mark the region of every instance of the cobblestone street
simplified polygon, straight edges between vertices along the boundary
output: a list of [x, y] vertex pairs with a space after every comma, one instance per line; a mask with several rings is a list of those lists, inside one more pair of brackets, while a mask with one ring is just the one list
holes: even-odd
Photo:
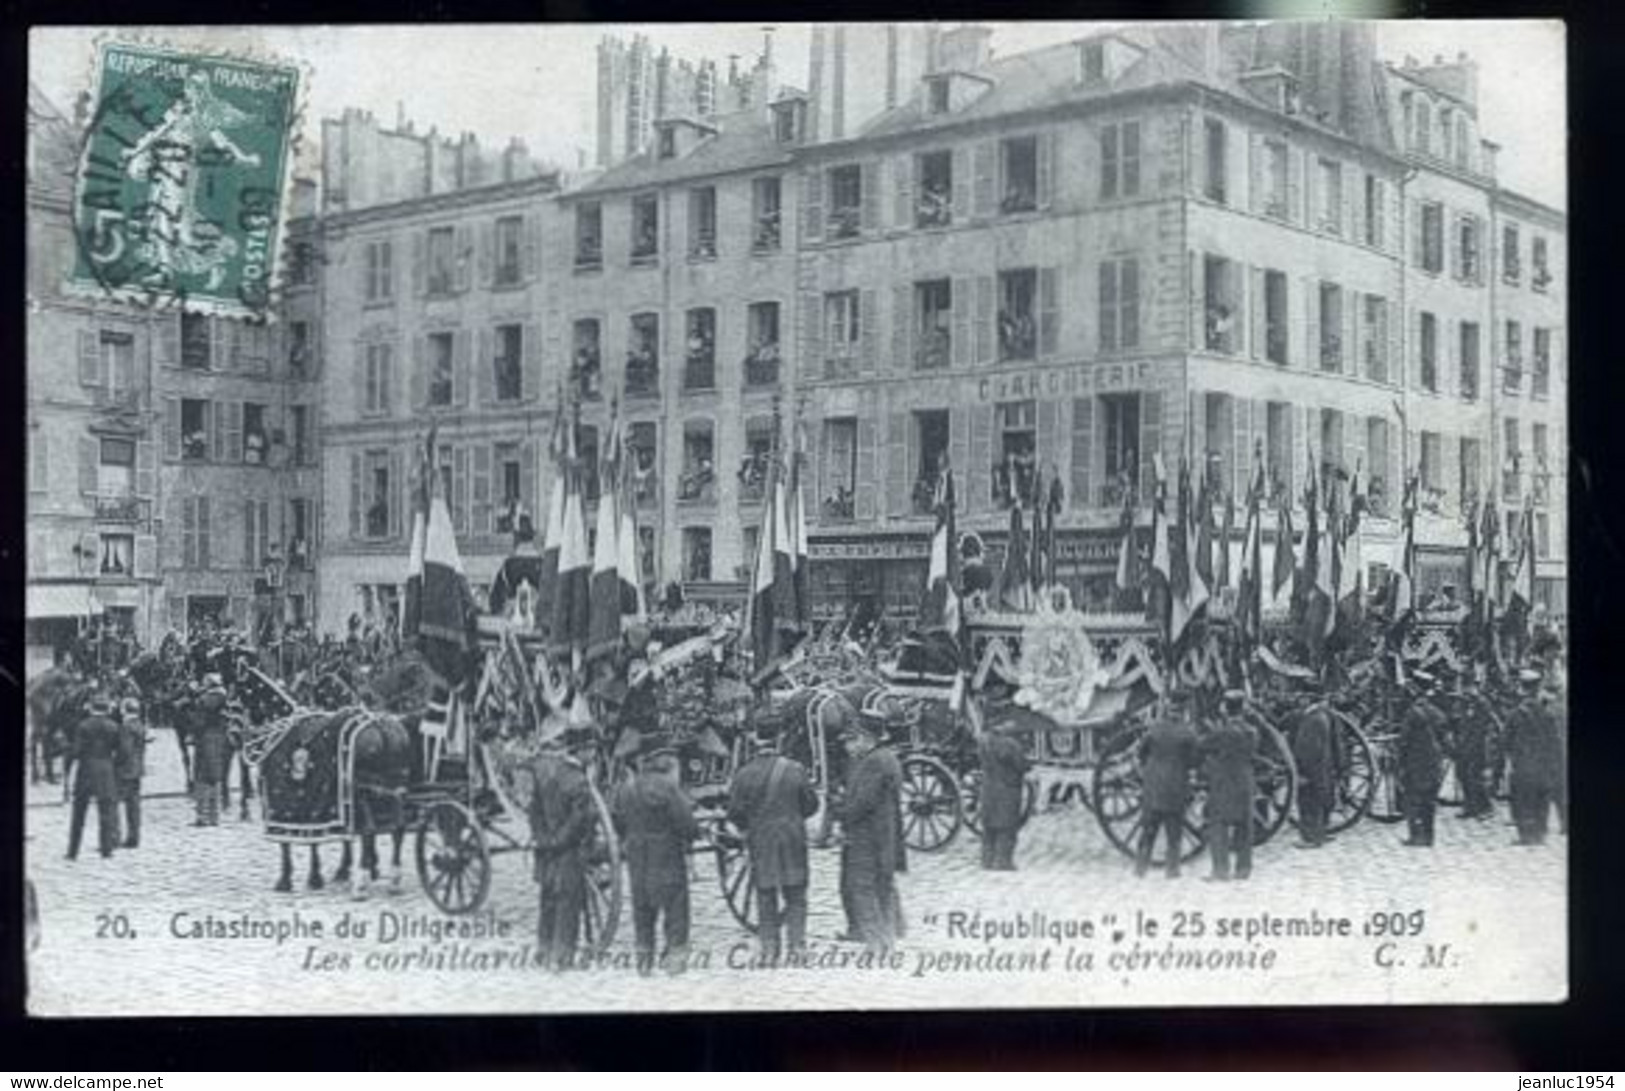
[[[985, 1003], [990, 989], [1008, 993], [1000, 1002], [1035, 1004], [1224, 1004], [1324, 1000], [1359, 1002], [1484, 999], [1513, 988], [1559, 996], [1565, 955], [1566, 839], [1556, 835], [1542, 848], [1515, 847], [1503, 806], [1495, 821], [1467, 822], [1442, 808], [1434, 850], [1403, 849], [1404, 826], [1364, 821], [1317, 852], [1297, 850], [1289, 829], [1258, 852], [1253, 880], [1245, 884], [1203, 883], [1206, 861], [1197, 861], [1174, 883], [1159, 874], [1136, 881], [1129, 861], [1107, 843], [1090, 813], [1078, 806], [1041, 813], [1026, 828], [1015, 874], [983, 872], [977, 866], [978, 841], [966, 830], [940, 854], [914, 854], [900, 885], [909, 927], [898, 966], [884, 970], [794, 969], [768, 973], [732, 969], [751, 949], [721, 896], [712, 856], [692, 856], [693, 947], [705, 964], [680, 977], [638, 978], [624, 963], [560, 977], [530, 969], [456, 970], [368, 966], [368, 956], [419, 951], [429, 941], [379, 937], [380, 915], [443, 922], [413, 875], [412, 839], [405, 844], [405, 889], [358, 903], [335, 885], [317, 893], [304, 890], [305, 850], [295, 854], [296, 892], [274, 894], [278, 851], [233, 809], [220, 828], [195, 829], [184, 798], [148, 799], [142, 847], [104, 861], [95, 854], [93, 829], [77, 863], [64, 861], [69, 809], [42, 801], [28, 807], [27, 867], [42, 906], [43, 942], [31, 958], [31, 1009], [38, 1014], [513, 1011], [674, 1008], [961, 1006]], [[516, 949], [534, 936], [535, 904], [528, 857], [512, 853], [496, 858], [488, 909], [508, 930], [503, 939], [461, 941], [478, 950]], [[1161, 971], [1108, 962], [1118, 952], [1161, 952], [1171, 940], [1203, 949], [1279, 952], [1271, 970]], [[1356, 930], [1351, 939], [1218, 939], [1217, 919], [1265, 914], [1347, 916]], [[1044, 916], [1050, 921], [1092, 919], [1102, 927], [1091, 942], [1053, 944], [1041, 938], [970, 937], [947, 926], [953, 910], [965, 921]], [[838, 851], [815, 851], [809, 928], [812, 951], [855, 954], [857, 946], [839, 943]], [[1391, 953], [1408, 963], [1377, 975], [1382, 937], [1361, 934], [1373, 912], [1408, 912], [1426, 910], [1425, 943], [1451, 945], [1441, 964], [1425, 970], [1422, 943], [1401, 939]], [[174, 935], [206, 916], [291, 921], [323, 924], [323, 939], [190, 939]], [[1055, 948], [1044, 969], [997, 966], [941, 973], [945, 953], [1039, 952]], [[364, 940], [332, 938], [347, 914], [370, 925]], [[614, 952], [627, 957], [631, 947], [630, 908], [623, 905]], [[1069, 974], [1067, 949], [1094, 952], [1094, 965]], [[1154, 938], [1130, 926], [1137, 910], [1162, 921]], [[339, 856], [331, 845], [322, 851], [330, 875]], [[326, 971], [312, 968], [322, 953], [335, 956]]]

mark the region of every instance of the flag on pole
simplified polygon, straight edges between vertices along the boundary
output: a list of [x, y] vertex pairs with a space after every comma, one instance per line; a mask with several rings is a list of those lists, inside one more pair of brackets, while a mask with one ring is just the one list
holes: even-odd
[[1293, 583], [1296, 571], [1295, 534], [1292, 522], [1290, 496], [1283, 489], [1278, 499], [1278, 524], [1271, 585], [1271, 598], [1276, 599]]
[[777, 445], [777, 417], [775, 417], [775, 448], [770, 460], [762, 525], [759, 532], [748, 610], [749, 630], [751, 634], [755, 679], [765, 679], [777, 665], [787, 647], [785, 631], [794, 628], [794, 594], [788, 531]]
[[1514, 632], [1523, 634], [1535, 602], [1536, 546], [1534, 531], [1532, 493], [1525, 497], [1524, 507], [1519, 519], [1518, 540], [1513, 570], [1508, 589], [1507, 617]]
[[429, 505], [421, 557], [421, 589], [416, 630], [420, 650], [432, 668], [453, 688], [460, 686], [466, 678], [476, 640], [475, 628], [477, 611], [460, 556], [446, 499], [434, 485], [435, 474], [428, 474]]
[[[1243, 637], [1255, 644], [1262, 636], [1262, 499], [1264, 487], [1264, 474], [1261, 452], [1255, 452], [1255, 464], [1246, 499], [1247, 509], [1238, 574], [1237, 615]], [[1228, 530], [1231, 519], [1232, 504], [1226, 496], [1226, 529], [1225, 568], [1228, 569]]]
[[955, 488], [951, 469], [945, 468], [938, 481], [935, 496], [936, 526], [932, 540], [926, 589], [920, 612], [920, 628], [923, 633], [946, 633], [954, 640], [956, 648], [960, 647], [963, 619], [959, 592], [960, 582], [960, 561], [957, 548]]
[[1419, 481], [1413, 472], [1404, 486], [1401, 509], [1401, 525], [1392, 566], [1392, 590], [1389, 603], [1389, 620], [1391, 626], [1401, 625], [1409, 616], [1414, 608], [1414, 546], [1415, 524], [1418, 505]]
[[621, 585], [619, 571], [619, 522], [618, 503], [621, 436], [618, 403], [612, 403], [610, 426], [600, 450], [599, 469], [600, 494], [596, 514], [596, 527], [589, 589], [590, 611], [586, 660], [592, 662], [614, 654], [620, 646], [621, 628]]
[[1346, 616], [1353, 623], [1363, 615], [1364, 571], [1361, 524], [1366, 505], [1366, 498], [1361, 487], [1361, 469], [1358, 463], [1349, 485], [1348, 513], [1342, 522], [1342, 536], [1336, 580], [1337, 593], [1335, 614], [1338, 619]]
[[642, 622], [645, 618], [641, 540], [636, 516], [637, 498], [637, 472], [633, 461], [636, 457], [628, 447], [621, 460], [621, 483], [618, 493], [619, 512], [617, 569], [620, 585], [620, 605], [623, 624]]
[[1141, 582], [1140, 559], [1135, 536], [1135, 509], [1133, 491], [1126, 486], [1123, 491], [1123, 503], [1119, 524], [1121, 536], [1115, 583], [1120, 596], [1128, 594], [1139, 588]]
[[1176, 644], [1205, 605], [1209, 596], [1208, 587], [1197, 567], [1195, 557], [1199, 547], [1199, 530], [1196, 525], [1199, 515], [1195, 510], [1188, 465], [1182, 459], [1179, 484], [1179, 525], [1172, 535], [1170, 553], [1170, 609], [1169, 644]]
[[1148, 618], [1160, 626], [1166, 635], [1169, 626], [1172, 594], [1172, 550], [1167, 512], [1167, 493], [1165, 469], [1160, 453], [1153, 453], [1154, 480], [1151, 567], [1146, 605]]
[[800, 422], [798, 418], [795, 427], [796, 440], [791, 458], [787, 521], [792, 567], [792, 580], [795, 606], [794, 619], [797, 629], [804, 633], [810, 631], [811, 609], [809, 582], [810, 567], [804, 480], [804, 459]]
[[[1219, 547], [1217, 578], [1216, 585], [1223, 587], [1239, 586], [1243, 573], [1239, 571], [1232, 572], [1231, 559], [1231, 539], [1234, 528], [1235, 507], [1233, 493], [1227, 490], [1223, 499], [1223, 511]], [[1250, 504], [1252, 490], [1260, 487], [1259, 482], [1250, 480], [1249, 496], [1246, 501]]]
[[565, 415], [569, 410], [565, 403], [561, 385], [549, 445], [549, 461], [552, 473], [549, 502], [545, 521], [541, 567], [536, 608], [536, 623], [539, 630], [548, 631], [553, 624], [558, 580], [560, 549], [563, 533], [567, 473], [565, 441]]
[[1194, 556], [1195, 570], [1208, 588], [1214, 587], [1212, 497], [1207, 473], [1203, 473], [1200, 487], [1197, 493], [1195, 516], [1195, 543]]
[[1003, 564], [996, 586], [996, 600], [1007, 609], [1023, 612], [1030, 611], [1033, 607], [1027, 540], [1019, 500], [1013, 500], [1011, 505], [1008, 541]]
[[402, 639], [410, 640], [418, 637], [421, 618], [423, 571], [432, 494], [437, 426], [431, 426], [418, 462], [418, 475], [413, 494], [412, 524], [409, 551], [409, 563], [403, 612]]
[[570, 656], [572, 667], [579, 668], [587, 649], [590, 619], [590, 577], [592, 561], [587, 549], [582, 478], [578, 449], [579, 409], [577, 405], [567, 426], [563, 472], [565, 484], [559, 543], [557, 575], [555, 587], [551, 646], [556, 653]]

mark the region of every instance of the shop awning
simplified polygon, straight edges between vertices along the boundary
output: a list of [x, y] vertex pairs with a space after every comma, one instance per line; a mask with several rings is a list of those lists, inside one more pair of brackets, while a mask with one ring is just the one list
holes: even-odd
[[72, 618], [92, 616], [101, 612], [101, 605], [92, 598], [90, 585], [85, 583], [64, 584], [36, 584], [27, 586], [27, 607], [26, 616], [31, 619], [38, 618]]

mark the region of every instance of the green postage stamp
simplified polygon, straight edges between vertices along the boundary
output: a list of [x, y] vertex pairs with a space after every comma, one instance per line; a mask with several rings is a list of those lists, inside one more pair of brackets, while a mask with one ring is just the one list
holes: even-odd
[[287, 215], [293, 137], [298, 110], [300, 70], [292, 65], [174, 50], [147, 44], [107, 42], [101, 45], [74, 202], [76, 256], [69, 279], [76, 289], [109, 294], [118, 299], [233, 316], [266, 317], [276, 283], [281, 234]]

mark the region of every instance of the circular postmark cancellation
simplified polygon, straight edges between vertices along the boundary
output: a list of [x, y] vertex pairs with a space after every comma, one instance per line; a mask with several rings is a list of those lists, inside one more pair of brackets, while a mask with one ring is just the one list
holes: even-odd
[[144, 305], [260, 319], [269, 317], [288, 206], [301, 71], [293, 65], [180, 50], [144, 43], [101, 42], [75, 192], [73, 214], [76, 248], [69, 286]]

